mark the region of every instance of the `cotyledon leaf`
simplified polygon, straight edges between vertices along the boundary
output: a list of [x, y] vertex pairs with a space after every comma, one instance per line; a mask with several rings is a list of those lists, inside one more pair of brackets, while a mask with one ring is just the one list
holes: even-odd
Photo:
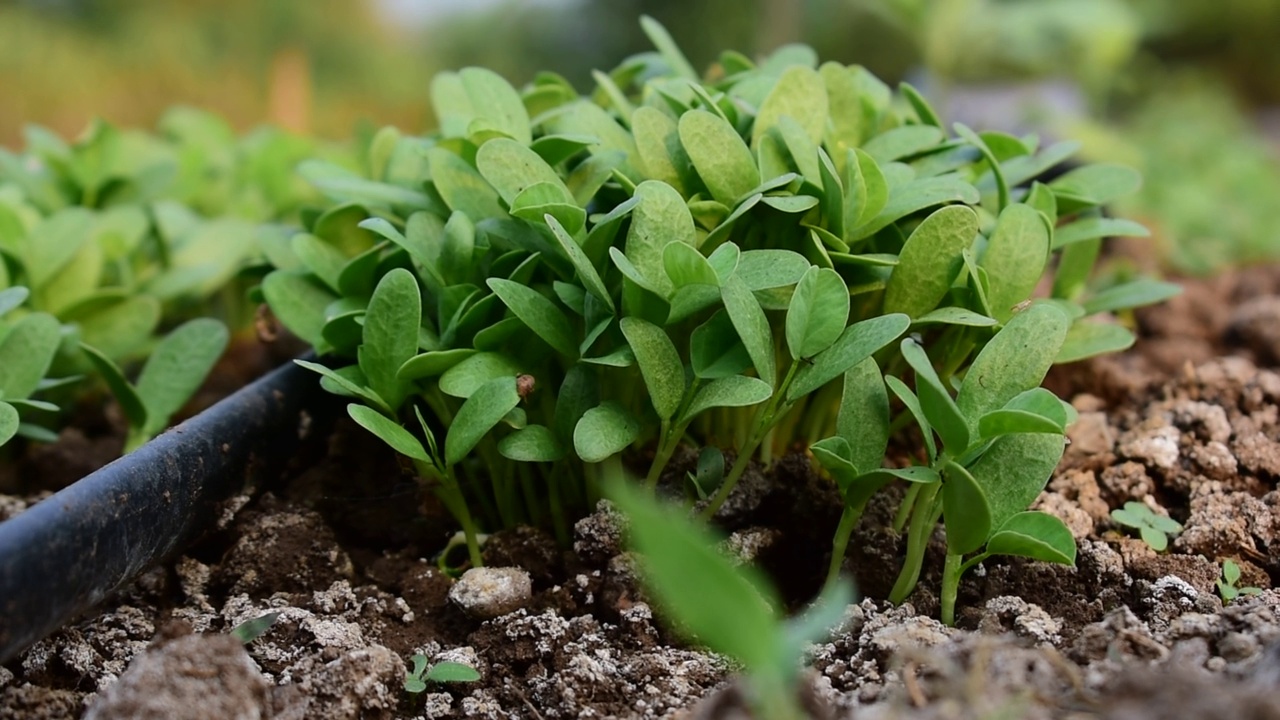
[[988, 274], [989, 282], [987, 293], [988, 302], [998, 321], [1004, 322], [1010, 319], [1016, 306], [1031, 296], [1042, 276], [1048, 261], [1051, 231], [1043, 216], [1026, 204], [1011, 204], [1001, 212], [995, 228], [979, 261]]
[[1038, 303], [1014, 315], [980, 352], [968, 369], [955, 402], [970, 423], [970, 431], [976, 433], [978, 418], [1003, 406], [1017, 395], [1040, 385], [1059, 352], [1067, 332], [1069, 321], [1062, 311], [1050, 304]]
[[667, 244], [678, 242], [693, 246], [698, 240], [692, 217], [684, 200], [674, 188], [662, 182], [649, 180], [641, 183], [636, 187], [635, 194], [640, 200], [634, 211], [622, 252], [661, 297], [667, 297], [674, 287], [667, 275], [664, 260], [664, 251]]
[[445, 463], [450, 467], [464, 459], [486, 434], [520, 403], [516, 376], [503, 376], [495, 379], [478, 388], [463, 404], [456, 414], [448, 430], [445, 441]]
[[751, 142], [752, 146], [758, 145], [761, 137], [778, 124], [782, 117], [789, 117], [799, 123], [813, 143], [818, 143], [822, 140], [829, 112], [827, 93], [822, 78], [817, 71], [802, 65], [792, 65], [784, 70], [759, 108], [753, 125]]
[[620, 327], [635, 356], [655, 410], [662, 421], [669, 420], [677, 412], [685, 392], [685, 381], [684, 368], [674, 344], [662, 328], [635, 317], [624, 317], [620, 322]]

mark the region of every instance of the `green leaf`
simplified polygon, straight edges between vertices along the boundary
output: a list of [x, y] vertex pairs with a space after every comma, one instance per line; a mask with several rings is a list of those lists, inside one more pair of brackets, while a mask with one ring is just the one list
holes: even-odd
[[265, 298], [272, 311], [285, 327], [313, 347], [324, 347], [323, 328], [326, 321], [325, 310], [333, 301], [338, 300], [337, 296], [303, 273], [281, 271], [277, 270], [270, 273], [263, 279], [262, 290]]
[[557, 189], [551, 196], [563, 202], [572, 202], [572, 196], [557, 172], [533, 150], [517, 141], [505, 138], [498, 138], [482, 144], [476, 155], [476, 166], [480, 174], [493, 187], [508, 206], [513, 207], [518, 196], [527, 189], [542, 184]]
[[752, 360], [745, 346], [739, 337], [727, 312], [720, 310], [692, 332], [690, 346], [690, 359], [695, 376], [704, 379], [715, 379], [737, 375], [752, 366]]
[[700, 178], [714, 199], [730, 207], [736, 205], [738, 199], [760, 184], [760, 176], [751, 152], [733, 127], [718, 115], [702, 110], [692, 110], [679, 117], [678, 132], [683, 146]]
[[991, 512], [991, 527], [1000, 527], [1012, 516], [1027, 509], [1045, 487], [1063, 454], [1065, 437], [1055, 434], [1020, 433], [996, 438], [978, 460], [967, 468], [986, 495]]
[[621, 176], [635, 183], [641, 179], [636, 167], [639, 159], [634, 137], [608, 111], [586, 98], [562, 106], [549, 116], [545, 124], [546, 130], [553, 133], [594, 136], [599, 141], [588, 149], [595, 158], [608, 157], [610, 164], [617, 163], [616, 168]]
[[870, 481], [880, 481], [899, 480], [919, 484], [930, 484], [942, 481], [938, 472], [927, 466], [911, 466], [904, 468], [879, 468], [863, 473], [859, 479]]
[[961, 454], [968, 448], [970, 440], [969, 424], [966, 420], [936, 373], [927, 354], [912, 338], [906, 338], [899, 345], [903, 357], [915, 372], [917, 393], [924, 413], [930, 424], [940, 437], [946, 450], [954, 456]]
[[1074, 566], [1077, 550], [1076, 543], [1070, 531], [1060, 519], [1042, 512], [1027, 511], [1015, 514], [999, 527], [987, 543], [986, 551], [991, 554], [1024, 557], [1040, 561]]
[[905, 406], [920, 429], [923, 437], [930, 462], [934, 461], [937, 456], [937, 451], [932, 428], [921, 407], [919, 399], [913, 391], [901, 380], [891, 375], [885, 375], [884, 379], [887, 386], [893, 393]]
[[787, 393], [787, 401], [792, 402], [815, 390], [848, 370], [898, 338], [909, 328], [910, 320], [905, 314], [887, 314], [856, 323], [846, 328], [832, 346], [817, 355], [797, 373]]
[[978, 421], [978, 432], [980, 437], [986, 439], [1016, 433], [1040, 433], [1063, 434], [1063, 426], [1039, 414], [1023, 410], [1001, 409], [983, 415]]
[[[742, 252], [737, 263], [736, 276], [753, 292], [797, 284], [812, 265], [803, 255], [790, 250], [774, 249], [761, 249]], [[722, 278], [723, 285], [728, 279]]]
[[520, 403], [516, 376], [507, 376], [495, 379], [478, 388], [461, 406], [449, 427], [445, 442], [445, 462], [447, 466], [452, 466], [463, 460], [489, 431]]
[[1144, 278], [1111, 287], [1095, 294], [1083, 302], [1085, 313], [1090, 314], [1135, 308], [1162, 302], [1181, 293], [1181, 285]]
[[641, 28], [674, 74], [692, 81], [698, 81], [699, 77], [697, 73], [673, 40], [667, 30], [657, 21], [646, 15], [642, 15], [640, 19]]
[[352, 403], [347, 406], [348, 413], [354, 421], [387, 443], [392, 449], [412, 459], [432, 463], [432, 459], [417, 439], [402, 426], [374, 409], [364, 405]]
[[279, 612], [270, 612], [258, 617], [244, 621], [231, 630], [229, 634], [243, 644], [249, 644], [269, 630], [276, 622], [280, 614]]
[[144, 353], [160, 320], [162, 310], [160, 301], [148, 295], [115, 295], [100, 291], [63, 311], [61, 317], [66, 323], [78, 325], [80, 329], [80, 340], [97, 348], [112, 359], [132, 359]]
[[348, 259], [337, 247], [311, 234], [300, 233], [293, 236], [290, 241], [290, 248], [306, 268], [335, 292], [339, 291], [338, 279]]
[[1105, 205], [1134, 192], [1141, 186], [1141, 175], [1134, 169], [1124, 166], [1112, 164], [1093, 164], [1071, 170], [1048, 184], [1058, 199], [1058, 215], [1066, 215], [1084, 208]]
[[1083, 293], [1101, 250], [1102, 240], [1096, 238], [1071, 244], [1062, 249], [1055, 271], [1051, 297], [1069, 300], [1075, 300]]
[[[726, 311], [752, 362], [758, 376], [772, 387], [777, 381], [773, 341], [768, 319], [760, 305], [739, 274], [729, 278], [721, 288], [721, 295]], [[832, 377], [844, 371], [841, 367]]]
[[681, 423], [687, 422], [708, 409], [720, 407], [744, 407], [756, 405], [772, 397], [773, 391], [769, 384], [756, 378], [738, 375], [733, 375], [716, 379], [701, 387], [694, 396], [689, 406], [679, 419]]
[[318, 364], [302, 360], [294, 360], [295, 364], [315, 372], [321, 376], [321, 385], [326, 391], [336, 394], [359, 398], [375, 408], [386, 414], [391, 414], [392, 410], [387, 406], [386, 402], [371, 390], [364, 386], [365, 379], [357, 366], [351, 366], [334, 370]]
[[986, 269], [989, 278], [988, 301], [997, 321], [1006, 322], [1013, 316], [1013, 308], [1031, 296], [1040, 280], [1049, 257], [1050, 229], [1042, 216], [1028, 205], [1011, 204], [1001, 213], [995, 229], [980, 260], [980, 265]]
[[956, 403], [963, 415], [969, 419], [971, 431], [976, 431], [978, 418], [1002, 407], [1017, 395], [1033, 388], [1039, 387], [1062, 346], [1068, 327], [1067, 317], [1057, 308], [1047, 304], [1034, 304], [1013, 317], [985, 346], [968, 369], [956, 398]]
[[542, 425], [530, 424], [503, 438], [498, 444], [498, 451], [503, 457], [520, 462], [556, 462], [563, 458], [565, 454], [563, 447], [550, 429]]
[[385, 274], [378, 283], [367, 308], [363, 328], [363, 341], [359, 354], [359, 365], [369, 381], [369, 386], [393, 408], [398, 408], [412, 388], [397, 376], [400, 368], [417, 354], [417, 332], [422, 320], [421, 293], [417, 281], [410, 272], [400, 267]]
[[197, 318], [175, 328], [156, 345], [138, 377], [135, 390], [147, 409], [148, 424], [145, 431], [149, 435], [158, 433], [199, 388], [226, 348], [230, 336], [223, 322], [209, 318]]
[[572, 443], [575, 427], [584, 414], [599, 403], [600, 386], [598, 370], [591, 365], [579, 362], [569, 367], [555, 396], [555, 408], [552, 427], [560, 441], [567, 446]]
[[0, 341], [0, 398], [12, 400], [26, 398], [34, 392], [45, 375], [61, 342], [61, 328], [54, 317], [45, 313], [32, 313], [13, 323]]
[[[676, 289], [692, 285], [719, 287], [720, 279], [715, 269], [706, 258], [692, 246], [681, 242], [672, 242], [667, 244], [663, 252], [663, 264], [668, 278]], [[722, 244], [722, 248], [731, 246]]]
[[931, 324], [942, 324], [973, 327], [990, 327], [999, 323], [996, 319], [972, 311], [965, 308], [953, 306], [944, 306], [919, 316], [912, 321], [912, 326]]
[[500, 218], [505, 216], [506, 212], [500, 203], [498, 193], [477, 170], [456, 154], [439, 146], [426, 151], [432, 179], [441, 197], [451, 210], [463, 212], [476, 223], [487, 218]]
[[421, 678], [426, 681], [438, 683], [471, 682], [480, 680], [481, 675], [474, 667], [461, 663], [446, 661], [437, 663], [430, 668]]
[[986, 162], [995, 182], [997, 193], [997, 203], [996, 207], [1003, 215], [1003, 210], [1009, 206], [1009, 185], [1005, 177], [999, 160], [984, 138], [966, 126], [960, 123], [955, 123], [953, 127], [959, 137], [979, 150]]
[[609, 401], [588, 410], [581, 416], [573, 430], [573, 441], [576, 452], [583, 461], [591, 463], [600, 462], [620, 452], [634, 442], [639, 436], [641, 424], [632, 414], [619, 404]]
[[22, 305], [27, 299], [29, 295], [29, 289], [19, 286], [0, 290], [0, 317], [2, 317], [14, 309]]
[[397, 370], [396, 375], [399, 380], [406, 381], [420, 380], [440, 375], [464, 360], [476, 354], [478, 350], [467, 348], [457, 348], [445, 350], [431, 351], [416, 355], [403, 363]]
[[899, 91], [912, 107], [921, 123], [942, 129], [942, 123], [937, 114], [928, 102], [915, 87], [903, 81], [899, 86]]
[[547, 298], [532, 288], [502, 278], [489, 278], [486, 283], [511, 311], [517, 317], [536, 334], [561, 354], [571, 359], [579, 356], [572, 326], [567, 316]]
[[778, 125], [783, 117], [788, 117], [799, 123], [812, 143], [816, 144], [822, 141], [829, 112], [829, 105], [825, 86], [821, 77], [814, 69], [800, 65], [793, 65], [784, 70], [759, 108], [752, 129], [751, 146], [758, 146], [763, 135]]
[[519, 376], [524, 370], [516, 360], [504, 354], [491, 352], [481, 352], [466, 357], [443, 373], [438, 380], [438, 386], [441, 392], [449, 396], [466, 399], [482, 386], [498, 378]]
[[868, 357], [848, 369], [844, 374], [841, 401], [837, 416], [836, 425], [838, 436], [846, 441], [850, 449], [849, 458], [860, 473], [879, 468], [883, 461], [888, 444], [890, 432], [890, 408], [884, 380], [879, 367], [873, 357]]
[[1070, 363], [1090, 357], [1126, 350], [1137, 340], [1129, 329], [1119, 325], [1109, 323], [1075, 322], [1066, 334], [1066, 338], [1059, 353], [1053, 360], [1054, 364]]
[[525, 145], [531, 143], [531, 135], [529, 117], [520, 96], [504, 78], [487, 68], [469, 67], [461, 70], [458, 74], [476, 116], [485, 120], [487, 125]]
[[[980, 197], [976, 188], [952, 175], [944, 175], [913, 180], [894, 192], [879, 213], [855, 229], [847, 242], [868, 237], [891, 224], [907, 216], [934, 206], [956, 202], [974, 206], [979, 203]], [[868, 176], [868, 203], [870, 206], [871, 184]], [[867, 170], [863, 167], [864, 177]]]
[[467, 282], [470, 278], [476, 249], [475, 226], [464, 213], [453, 211], [444, 227], [443, 243], [440, 249], [439, 264], [440, 273], [446, 281], [454, 284]]
[[832, 269], [810, 267], [797, 285], [786, 315], [786, 340], [793, 359], [809, 358], [830, 347], [844, 330], [848, 321], [850, 309], [849, 291], [843, 279]]
[[684, 196], [691, 194], [684, 179], [692, 166], [680, 142], [676, 121], [666, 114], [652, 107], [639, 107], [632, 115], [631, 122], [640, 161], [640, 168], [646, 178], [668, 184]]
[[114, 396], [131, 428], [140, 430], [147, 426], [147, 408], [133, 386], [128, 381], [118, 366], [104, 354], [88, 345], [81, 342], [80, 346]]
[[686, 386], [683, 365], [677, 350], [665, 331], [657, 326], [635, 317], [625, 317], [620, 322], [620, 327], [635, 356], [655, 410], [662, 421], [669, 420], [679, 408]]
[[61, 210], [45, 218], [29, 232], [28, 237], [39, 241], [29, 242], [23, 259], [29, 283], [32, 289], [38, 291], [71, 261], [79, 251], [82, 244], [90, 238], [93, 228], [94, 214], [85, 208], [74, 207]]
[[1055, 230], [1051, 249], [1058, 250], [1065, 246], [1086, 240], [1113, 237], [1150, 237], [1150, 232], [1145, 226], [1129, 220], [1100, 217], [1089, 217], [1076, 220]]
[[580, 246], [554, 216], [546, 215], [544, 219], [562, 249], [568, 257], [584, 287], [604, 303], [611, 313], [616, 312], [616, 307], [598, 272]]
[[945, 466], [942, 496], [948, 554], [962, 555], [977, 550], [986, 542], [992, 526], [992, 519], [987, 500], [981, 487], [967, 470], [954, 462], [950, 462]]
[[548, 165], [555, 166], [569, 159], [598, 142], [597, 137], [586, 135], [545, 135], [533, 141], [530, 148], [540, 156]]
[[20, 419], [19, 414], [16, 408], [8, 403], [0, 401], [0, 446], [2, 446], [10, 440], [17, 434], [20, 424]]
[[658, 181], [648, 180], [636, 186], [635, 197], [641, 198], [632, 213], [632, 219], [623, 250], [624, 254], [641, 274], [655, 293], [664, 298], [670, 296], [673, 286], [665, 271], [664, 250], [668, 244], [677, 242], [693, 246], [698, 241], [693, 219], [683, 198], [673, 187]]
[[777, 598], [762, 576], [748, 566], [736, 567], [717, 550], [716, 539], [705, 529], [686, 519], [684, 510], [664, 507], [618, 478], [611, 486], [610, 494], [627, 516], [630, 544], [643, 556], [641, 567], [650, 590], [664, 614], [715, 651], [726, 654], [751, 669], [767, 668], [777, 662], [776, 654], [785, 640], [776, 614]]
[[929, 125], [903, 125], [879, 134], [865, 142], [860, 148], [879, 163], [883, 164], [920, 154], [940, 144], [945, 138], [945, 134], [940, 128]]
[[[875, 159], [861, 149], [854, 148], [846, 153], [845, 174], [846, 205], [844, 211], [845, 232], [842, 239], [847, 243], [859, 237], [854, 231], [867, 224], [883, 210], [888, 202], [889, 192], [888, 182]], [[861, 183], [854, 180], [855, 172]]]
[[948, 206], [933, 212], [913, 231], [900, 252], [898, 264], [893, 270], [885, 290], [884, 309], [887, 313], [904, 313], [913, 318], [924, 315], [934, 309], [947, 293], [963, 265], [962, 252], [972, 243], [978, 232], [977, 215], [970, 208], [963, 206]]

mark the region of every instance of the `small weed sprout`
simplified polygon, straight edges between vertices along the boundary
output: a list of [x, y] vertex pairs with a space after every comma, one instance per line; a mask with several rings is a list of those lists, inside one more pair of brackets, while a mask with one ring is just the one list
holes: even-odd
[[268, 631], [279, 618], [280, 612], [271, 612], [261, 616], [244, 621], [231, 630], [230, 634], [243, 644], [247, 645]]
[[1242, 595], [1259, 595], [1263, 591], [1259, 588], [1250, 586], [1242, 587], [1237, 586], [1241, 576], [1241, 570], [1238, 564], [1231, 559], [1223, 560], [1221, 577], [1215, 582], [1219, 594], [1225, 603], [1231, 603]]
[[1129, 500], [1122, 509], [1112, 510], [1110, 514], [1113, 520], [1123, 526], [1138, 530], [1143, 541], [1158, 553], [1167, 550], [1169, 538], [1183, 531], [1183, 526], [1171, 518], [1157, 513], [1144, 503]]
[[413, 665], [412, 671], [407, 673], [403, 685], [405, 690], [410, 693], [416, 694], [424, 692], [427, 688], [429, 683], [449, 683], [472, 682], [478, 681], [482, 675], [474, 668], [462, 663], [445, 661], [430, 665], [428, 659], [420, 654], [416, 654], [410, 658]]

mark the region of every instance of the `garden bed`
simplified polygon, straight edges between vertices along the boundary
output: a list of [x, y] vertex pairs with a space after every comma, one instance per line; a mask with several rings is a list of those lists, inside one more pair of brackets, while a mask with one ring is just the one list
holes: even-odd
[[[1047, 384], [1080, 411], [1065, 457], [1036, 507], [1064, 520], [1080, 547], [1076, 568], [1011, 559], [992, 560], [961, 582], [956, 630], [938, 624], [937, 586], [945, 550], [938, 532], [925, 565], [925, 580], [901, 608], [884, 603], [903, 543], [888, 529], [898, 496], [883, 492], [873, 500], [849, 547], [863, 602], [849, 609], [843, 628], [812, 653], [811, 701], [832, 717], [1280, 717], [1280, 592], [1270, 589], [1280, 572], [1280, 269], [1267, 267], [1189, 284], [1183, 297], [1139, 313], [1142, 338], [1134, 351], [1056, 369]], [[572, 553], [535, 530], [491, 536], [484, 554], [490, 567], [520, 566], [530, 574], [533, 593], [513, 612], [482, 622], [448, 599], [452, 582], [431, 559], [449, 533], [447, 515], [401, 469], [384, 443], [344, 420], [329, 439], [327, 457], [285, 483], [229, 502], [219, 529], [168, 567], [154, 569], [95, 614], [45, 639], [0, 670], [0, 717], [16, 718], [93, 717], [228, 717], [324, 718], [461, 717], [499, 718], [666, 717], [693, 707], [700, 717], [735, 717], [733, 693], [719, 693], [731, 671], [725, 662], [679, 643], [654, 619], [620, 543], [617, 516], [604, 511], [579, 522]], [[799, 607], [822, 583], [839, 500], [800, 454], [792, 454], [767, 473], [751, 472], [718, 517], [733, 535], [731, 550], [771, 570], [792, 607]], [[1186, 528], [1162, 555], [1118, 526], [1108, 514], [1131, 500], [1165, 509]], [[418, 697], [402, 690], [407, 660], [412, 654], [473, 664], [483, 675], [478, 683], [433, 687]], [[1264, 590], [1224, 606], [1215, 587], [1225, 558], [1242, 568], [1239, 584]], [[242, 652], [226, 631], [270, 611], [280, 613], [274, 626]], [[0, 518], [14, 514], [44, 494], [0, 497]], [[694, 462], [688, 456], [673, 463], [672, 473]]]

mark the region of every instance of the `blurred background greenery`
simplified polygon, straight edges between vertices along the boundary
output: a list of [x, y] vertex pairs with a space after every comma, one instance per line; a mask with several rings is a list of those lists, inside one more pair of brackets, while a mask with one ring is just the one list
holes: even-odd
[[643, 12], [665, 23], [695, 65], [707, 68], [724, 48], [759, 53], [793, 41], [808, 43], [825, 59], [862, 64], [889, 82], [907, 79], [923, 87], [953, 117], [1083, 139], [1086, 154], [1134, 163], [1147, 173], [1147, 185], [1122, 211], [1139, 215], [1153, 226], [1170, 267], [1189, 272], [1280, 256], [1280, 227], [1269, 210], [1280, 193], [1277, 143], [1264, 131], [1280, 119], [1280, 0], [842, 0], [59, 0], [0, 0], [0, 145], [19, 146], [26, 124], [40, 124], [68, 137], [81, 133], [95, 116], [128, 127], [155, 128], [170, 105], [191, 105], [216, 111], [242, 132], [267, 122], [298, 133], [342, 140], [371, 126], [394, 125], [413, 133], [431, 128], [427, 82], [440, 69], [487, 65], [519, 84], [543, 69], [557, 71], [584, 89], [594, 68], [609, 69], [628, 55], [649, 49], [636, 21]]

